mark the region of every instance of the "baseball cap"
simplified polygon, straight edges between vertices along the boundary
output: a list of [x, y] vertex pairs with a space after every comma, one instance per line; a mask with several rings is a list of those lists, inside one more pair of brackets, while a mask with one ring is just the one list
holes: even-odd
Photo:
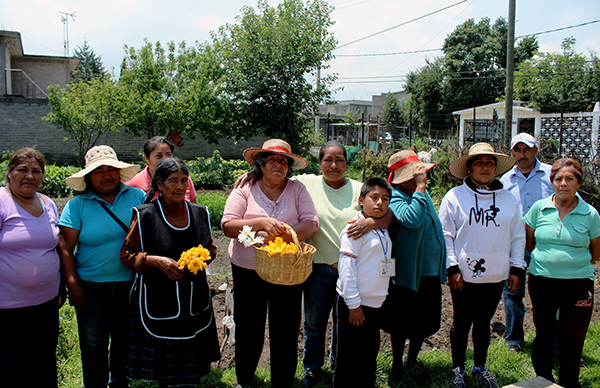
[[518, 134], [512, 138], [511, 143], [510, 149], [512, 150], [517, 143], [523, 143], [526, 145], [531, 148], [536, 147], [536, 139], [531, 135], [527, 133], [523, 132]]

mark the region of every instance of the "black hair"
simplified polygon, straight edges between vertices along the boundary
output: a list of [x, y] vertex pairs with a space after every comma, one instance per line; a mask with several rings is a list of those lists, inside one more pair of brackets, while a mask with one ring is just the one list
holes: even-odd
[[[266, 161], [269, 156], [274, 155], [280, 155], [280, 154], [269, 152], [260, 152], [254, 159], [254, 171], [256, 175], [256, 180], [262, 178], [263, 174], [262, 167], [266, 166]], [[292, 173], [292, 168], [295, 162], [292, 158], [286, 155], [282, 155], [287, 159], [288, 165], [288, 170], [286, 175], [286, 179], [287, 178], [291, 177]]]
[[156, 167], [152, 180], [150, 188], [150, 191], [146, 200], [146, 204], [150, 202], [158, 190], [158, 181], [162, 184], [168, 179], [170, 175], [176, 172], [183, 172], [187, 176], [189, 176], [189, 171], [186, 164], [182, 160], [178, 158], [166, 158], [161, 160]]
[[160, 144], [167, 144], [170, 148], [172, 153], [174, 150], [174, 145], [172, 141], [168, 138], [163, 136], [155, 136], [145, 142], [143, 148], [144, 154], [148, 159], [150, 156], [151, 152], [155, 150]]
[[7, 168], [4, 177], [8, 183], [9, 179], [8, 175], [22, 162], [27, 159], [32, 158], [36, 160], [39, 164], [44, 174], [45, 170], [45, 159], [43, 155], [40, 151], [28, 147], [24, 147], [14, 152], [10, 157], [7, 164]]
[[479, 156], [483, 156], [486, 155], [491, 156], [494, 160], [497, 167], [498, 162], [496, 156], [492, 155], [485, 154], [481, 154], [471, 158], [467, 159], [466, 164], [467, 169], [470, 169], [473, 163], [477, 160]]
[[369, 192], [373, 191], [376, 187], [380, 187], [388, 191], [391, 198], [392, 192], [392, 188], [389, 182], [385, 179], [376, 177], [377, 178], [371, 178], [364, 182], [362, 186], [360, 195], [363, 199], [367, 196]]
[[318, 160], [320, 164], [324, 156], [325, 152], [326, 149], [332, 147], [337, 147], [341, 149], [343, 153], [343, 157], [347, 163], [347, 152], [345, 147], [340, 143], [336, 141], [329, 141], [322, 146], [319, 152], [318, 159]]

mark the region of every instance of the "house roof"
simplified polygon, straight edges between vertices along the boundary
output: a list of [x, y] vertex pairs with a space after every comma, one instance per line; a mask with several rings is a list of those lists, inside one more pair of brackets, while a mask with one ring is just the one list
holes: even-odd
[[38, 55], [24, 54], [22, 43], [21, 35], [19, 32], [0, 30], [0, 35], [8, 44], [11, 57], [16, 58], [21, 58], [24, 60], [28, 60], [43, 59], [53, 61], [69, 61], [69, 66], [71, 71], [75, 70], [81, 60], [76, 57], [55, 56], [43, 55]]
[[[494, 108], [505, 108], [505, 100], [500, 102], [494, 103], [476, 107], [474, 107], [452, 112], [453, 115], [459, 115], [465, 113], [471, 112], [475, 109], [478, 110], [482, 110]], [[522, 101], [518, 101], [514, 100], [513, 103], [513, 110], [517, 110], [527, 112], [534, 112], [535, 110], [531, 108], [527, 108], [522, 106], [527, 102]]]

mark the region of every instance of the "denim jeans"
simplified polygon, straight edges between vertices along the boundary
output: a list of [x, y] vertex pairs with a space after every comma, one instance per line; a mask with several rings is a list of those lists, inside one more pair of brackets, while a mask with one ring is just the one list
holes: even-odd
[[[520, 284], [518, 290], [515, 292], [509, 292], [509, 288], [508, 286], [509, 280], [506, 281], [503, 290], [503, 294], [505, 313], [505, 341], [506, 345], [517, 345], [522, 347], [524, 344], [524, 337], [523, 324], [525, 312], [525, 308], [523, 302], [526, 286], [526, 271], [523, 271], [520, 277]], [[528, 265], [530, 261], [530, 253], [525, 250], [525, 259]]]
[[[313, 271], [307, 280], [304, 285], [304, 353], [303, 362], [305, 369], [318, 369], [322, 367], [324, 363], [326, 330], [330, 312], [333, 308], [335, 302], [336, 292], [336, 284], [338, 277], [338, 270], [327, 264], [313, 264]], [[335, 358], [335, 332], [332, 332], [332, 348], [331, 361], [334, 362]], [[335, 321], [335, 310], [334, 312], [334, 323]]]
[[131, 288], [132, 282], [111, 282], [101, 283], [78, 280], [83, 290], [85, 299], [88, 304], [87, 308], [77, 309], [77, 316], [84, 383], [85, 388], [109, 387], [128, 387], [128, 382], [125, 372], [125, 365], [127, 350], [127, 338], [129, 319], [129, 292]]

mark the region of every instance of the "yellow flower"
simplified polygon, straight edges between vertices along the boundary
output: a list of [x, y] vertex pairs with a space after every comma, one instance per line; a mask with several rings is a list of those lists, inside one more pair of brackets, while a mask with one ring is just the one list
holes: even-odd
[[198, 270], [204, 270], [207, 266], [206, 261], [210, 261], [210, 252], [205, 248], [200, 245], [197, 247], [193, 247], [182, 253], [178, 262], [180, 269], [188, 268], [192, 273], [197, 274]]
[[267, 251], [270, 257], [274, 256], [274, 255], [278, 254], [282, 255], [286, 253], [297, 253], [298, 249], [297, 245], [293, 243], [288, 243], [290, 244], [284, 242], [281, 237], [276, 237], [275, 241], [269, 241], [268, 245], [261, 248], [263, 250]]

